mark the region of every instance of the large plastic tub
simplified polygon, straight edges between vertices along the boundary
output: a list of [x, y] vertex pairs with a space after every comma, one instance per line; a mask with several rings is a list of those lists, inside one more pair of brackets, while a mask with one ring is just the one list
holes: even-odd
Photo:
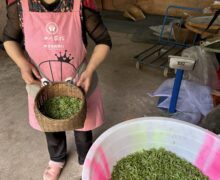
[[216, 135], [206, 130], [191, 124], [182, 121], [178, 121], [173, 119], [160, 117], [146, 117], [127, 121], [114, 126], [102, 134], [95, 142], [88, 153], [83, 167], [82, 178], [84, 180], [107, 180], [111, 179], [111, 173], [114, 165], [116, 165], [116, 162], [127, 155], [143, 149], [157, 148], [162, 147], [177, 154], [178, 156], [183, 158], [190, 162], [201, 170], [205, 175], [209, 176], [211, 180], [220, 180], [220, 138]]

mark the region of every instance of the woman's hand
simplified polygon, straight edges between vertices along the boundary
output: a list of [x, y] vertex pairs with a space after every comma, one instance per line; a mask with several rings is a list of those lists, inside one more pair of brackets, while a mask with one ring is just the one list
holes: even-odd
[[110, 47], [106, 45], [102, 44], [98, 44], [100, 45], [96, 45], [91, 57], [87, 66], [86, 70], [81, 74], [80, 78], [77, 83], [77, 86], [81, 86], [84, 90], [86, 94], [87, 93], [89, 89], [92, 79], [93, 72], [95, 72], [95, 71], [99, 65], [103, 62], [110, 50]]
[[41, 82], [40, 81], [41, 77], [37, 69], [32, 64], [27, 62], [28, 63], [24, 63], [26, 64], [21, 68], [20, 69], [22, 77], [26, 84], [36, 84], [40, 85]]
[[82, 87], [84, 89], [85, 93], [87, 93], [91, 84], [93, 72], [91, 71], [86, 70], [81, 74], [80, 78], [77, 83], [77, 86]]
[[40, 84], [40, 81], [41, 77], [37, 69], [29, 62], [24, 54], [23, 50], [20, 45], [20, 44], [14, 41], [7, 41], [3, 43], [6, 51], [11, 58], [17, 65], [20, 69], [23, 80], [27, 83], [25, 84]]

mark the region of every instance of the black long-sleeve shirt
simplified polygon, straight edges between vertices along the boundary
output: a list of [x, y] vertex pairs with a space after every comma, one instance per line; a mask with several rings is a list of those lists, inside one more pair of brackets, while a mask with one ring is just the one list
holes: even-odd
[[[87, 5], [83, 4], [82, 9], [82, 35], [85, 46], [87, 43], [86, 32], [91, 37], [96, 44], [105, 44], [111, 47], [112, 45], [111, 39], [107, 29], [106, 28], [101, 18], [100, 13], [96, 10], [86, 6]], [[22, 8], [21, 4], [19, 0], [16, 1], [18, 2], [11, 3], [7, 8], [7, 16], [8, 18], [7, 23], [4, 29], [3, 36], [3, 42], [11, 40], [19, 42], [21, 42], [23, 38], [22, 23]], [[71, 11], [73, 7], [73, 3], [74, 4], [72, 0], [57, 0], [53, 3], [51, 4], [47, 4], [42, 0], [29, 0], [29, 4], [31, 11], [40, 12], [45, 11], [56, 12], [67, 11]]]

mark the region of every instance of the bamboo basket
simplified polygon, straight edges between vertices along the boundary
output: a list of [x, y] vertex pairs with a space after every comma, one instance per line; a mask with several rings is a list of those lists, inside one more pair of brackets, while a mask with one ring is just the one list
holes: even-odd
[[[190, 17], [186, 20], [186, 24], [195, 28], [201, 29], [205, 30], [212, 19], [213, 17], [213, 15], [209, 16], [198, 16]], [[216, 19], [214, 23], [209, 27], [209, 30], [213, 31], [217, 33], [220, 29], [220, 20], [218, 19]]]
[[[84, 95], [81, 89], [71, 84], [63, 82], [59, 82], [61, 83], [55, 83], [42, 87], [36, 96], [35, 101], [35, 106], [34, 108], [36, 117], [43, 132], [48, 132], [72, 131], [71, 130], [83, 128], [86, 117], [86, 111], [87, 113], [86, 104], [86, 100]], [[67, 96], [80, 98], [83, 102], [83, 104], [81, 110], [77, 113], [66, 119], [61, 119], [57, 120], [47, 117], [42, 113], [41, 113], [40, 109], [45, 102], [47, 100], [57, 96]]]
[[213, 32], [209, 31], [211, 30], [207, 31], [203, 31], [205, 30], [203, 29], [196, 28], [191, 26], [186, 23], [185, 22], [185, 27], [190, 30], [201, 35], [203, 39], [204, 38], [211, 38], [217, 35], [215, 31]]

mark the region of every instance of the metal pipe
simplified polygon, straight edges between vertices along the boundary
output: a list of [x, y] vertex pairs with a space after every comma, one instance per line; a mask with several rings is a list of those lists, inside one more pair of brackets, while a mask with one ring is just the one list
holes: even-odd
[[143, 54], [157, 46], [159, 43], [156, 43], [156, 44], [145, 50], [133, 57], [136, 58], [137, 58]]
[[173, 49], [176, 47], [174, 46], [170, 48], [159, 56], [157, 58], [150, 62], [150, 64], [154, 63], [155, 62], [165, 55]]
[[172, 94], [169, 108], [169, 113], [175, 113], [176, 111], [176, 107], [179, 93], [180, 89], [183, 76], [184, 70], [178, 69], [177, 68], [176, 77], [174, 83]]
[[163, 48], [163, 45], [161, 48], [157, 49], [151, 53], [149, 55], [145, 56], [138, 61], [143, 62], [144, 60], [145, 59], [151, 56], [157, 52], [159, 52], [157, 51]]

